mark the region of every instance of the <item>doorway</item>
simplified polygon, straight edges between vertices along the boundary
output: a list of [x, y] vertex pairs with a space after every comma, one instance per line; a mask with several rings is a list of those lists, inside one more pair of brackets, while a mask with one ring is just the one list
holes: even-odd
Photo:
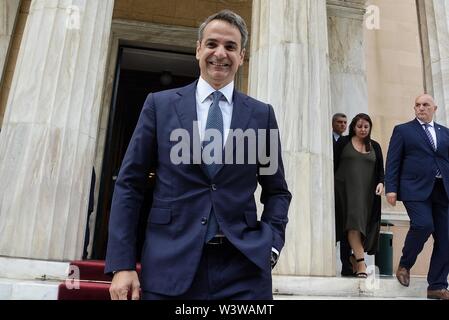
[[[190, 54], [165, 50], [159, 50], [128, 46], [119, 46], [113, 92], [104, 152], [102, 170], [100, 177], [99, 195], [98, 199], [97, 212], [91, 258], [101, 260], [105, 259], [107, 243], [109, 218], [115, 182], [124, 156], [137, 122], [146, 97], [150, 93], [184, 86], [196, 80], [199, 75], [199, 69], [194, 53]], [[152, 196], [155, 179], [155, 173], [149, 171], [144, 200], [141, 208], [138, 226], [137, 249], [137, 261], [140, 261], [140, 256], [144, 240], [146, 222], [152, 203]]]

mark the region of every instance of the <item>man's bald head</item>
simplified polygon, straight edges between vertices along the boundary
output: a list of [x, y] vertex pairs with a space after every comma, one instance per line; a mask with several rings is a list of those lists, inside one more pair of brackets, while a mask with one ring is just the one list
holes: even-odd
[[434, 99], [431, 95], [427, 94], [420, 94], [415, 100], [415, 107], [414, 107], [416, 118], [426, 123], [432, 122], [434, 114], [437, 108]]
[[431, 100], [435, 106], [435, 104], [433, 96], [429, 95], [431, 94], [423, 93], [425, 94], [422, 94], [416, 97], [415, 102], [420, 98], [424, 98], [428, 100]]

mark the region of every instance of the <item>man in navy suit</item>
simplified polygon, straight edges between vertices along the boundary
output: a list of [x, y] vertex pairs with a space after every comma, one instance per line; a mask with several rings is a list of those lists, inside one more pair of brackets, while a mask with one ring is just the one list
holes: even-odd
[[410, 218], [410, 227], [403, 247], [402, 254], [396, 274], [398, 281], [405, 286], [409, 286], [410, 278], [410, 271], [429, 236], [433, 235], [434, 241], [433, 250], [427, 279], [428, 281], [427, 298], [449, 300], [448, 282], [449, 264], [449, 234], [448, 201], [449, 179], [449, 129], [433, 121], [433, 117], [437, 107], [431, 95], [423, 94], [416, 98], [414, 107], [416, 118], [412, 121], [395, 127], [391, 139], [387, 156], [385, 181], [387, 201], [394, 206], [397, 200], [403, 201], [405, 207]]
[[[197, 81], [185, 87], [151, 94], [147, 98], [120, 169], [113, 196], [105, 272], [114, 274], [110, 290], [112, 299], [126, 299], [129, 293], [133, 299], [138, 299], [140, 284], [136, 270], [136, 231], [139, 209], [143, 196], [142, 187], [151, 167], [156, 167], [156, 181], [141, 262], [142, 266], [141, 285], [144, 299], [272, 299], [271, 271], [284, 244], [288, 208], [291, 198], [285, 179], [278, 136], [274, 137], [268, 133], [248, 140], [247, 149], [236, 148], [238, 137], [230, 135], [232, 130], [258, 133], [261, 129], [276, 133], [278, 128], [272, 107], [234, 90], [234, 76], [243, 62], [248, 34], [244, 19], [229, 10], [224, 10], [209, 17], [200, 27], [196, 53], [201, 73]], [[265, 206], [258, 222], [254, 193], [259, 182], [261, 186], [261, 201]], [[271, 161], [249, 161], [252, 155], [249, 145], [256, 146], [252, 151], [265, 151]], [[213, 141], [225, 146], [222, 158], [218, 155], [222, 149], [208, 148]], [[223, 134], [217, 138], [207, 132]], [[204, 155], [207, 150], [214, 161]], [[184, 142], [175, 139], [188, 136]], [[183, 161], [176, 158], [181, 152]]]

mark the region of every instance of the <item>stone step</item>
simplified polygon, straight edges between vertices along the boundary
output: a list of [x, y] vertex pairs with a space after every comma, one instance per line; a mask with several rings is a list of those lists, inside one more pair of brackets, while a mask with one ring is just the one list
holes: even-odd
[[[279, 276], [274, 274], [273, 279], [273, 286], [274, 298], [277, 300], [361, 300], [398, 299], [426, 299], [427, 280], [423, 277], [412, 277], [410, 287], [402, 287], [394, 277], [378, 277], [363, 279], [335, 277]], [[25, 299], [30, 300], [57, 299], [58, 295], [58, 287], [62, 281], [48, 280], [31, 280], [4, 278], [0, 278], [0, 300], [18, 300]]]
[[0, 278], [0, 300], [56, 300], [58, 295], [58, 287], [60, 283], [59, 281], [51, 281], [13, 279], [4, 278]]
[[333, 296], [308, 296], [290, 295], [292, 296], [284, 295], [274, 295], [274, 300], [352, 300], [350, 301], [357, 300], [428, 300], [427, 298], [405, 297], [385, 298], [387, 297], [366, 297], [360, 296], [356, 297], [352, 296], [353, 297]]
[[273, 291], [275, 295], [279, 297], [330, 297], [335, 298], [339, 297], [344, 298], [379, 298], [391, 299], [400, 298], [409, 299], [413, 298], [420, 299], [426, 299], [427, 289], [427, 282], [425, 277], [412, 277], [408, 288], [399, 284], [395, 277], [371, 276], [365, 279], [352, 278], [348, 277], [321, 277], [299, 276], [285, 276], [273, 275]]

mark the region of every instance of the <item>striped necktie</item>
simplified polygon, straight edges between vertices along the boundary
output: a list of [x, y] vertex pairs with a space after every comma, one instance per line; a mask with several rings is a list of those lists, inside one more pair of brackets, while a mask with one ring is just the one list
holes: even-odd
[[[221, 110], [219, 106], [219, 102], [223, 95], [220, 91], [216, 91], [212, 93], [213, 101], [209, 109], [208, 114], [206, 125], [206, 130], [211, 129], [216, 129], [221, 133], [221, 137], [223, 137], [223, 116]], [[215, 216], [214, 211], [212, 206], [209, 218], [209, 222], [207, 226], [206, 236], [205, 241], [206, 243], [214, 237], [218, 233], [219, 229], [218, 223]], [[216, 173], [220, 166], [220, 164], [213, 163], [205, 164], [210, 177], [212, 178]], [[212, 142], [210, 141], [208, 142], [203, 142], [203, 147]]]
[[[430, 132], [429, 127], [431, 127], [431, 125], [427, 123], [426, 122], [423, 126], [425, 132], [432, 147], [435, 152], [437, 150], [435, 142]], [[442, 176], [441, 175], [441, 173], [438, 167], [437, 166], [436, 175], [438, 177]]]

